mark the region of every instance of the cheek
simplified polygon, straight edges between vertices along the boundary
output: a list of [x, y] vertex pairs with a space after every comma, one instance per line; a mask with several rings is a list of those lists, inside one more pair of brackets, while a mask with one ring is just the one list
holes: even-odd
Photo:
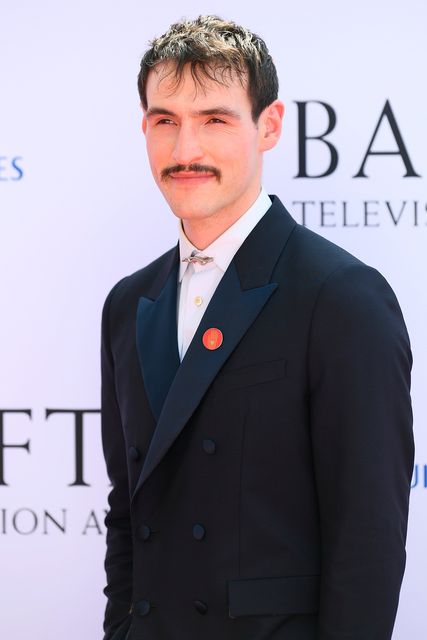
[[252, 144], [242, 144], [240, 145], [235, 145], [230, 149], [228, 154], [225, 156], [226, 160], [232, 180], [237, 180], [243, 182], [248, 178], [250, 178], [258, 166], [258, 154], [256, 153]]
[[156, 144], [155, 140], [147, 138], [146, 144], [146, 148], [149, 162], [151, 169], [155, 177], [168, 164], [165, 151], [164, 146], [159, 144]]
[[223, 136], [221, 140], [218, 141], [217, 147], [221, 156], [227, 163], [247, 166], [252, 164], [254, 158], [258, 156], [256, 139], [254, 135], [230, 136]]

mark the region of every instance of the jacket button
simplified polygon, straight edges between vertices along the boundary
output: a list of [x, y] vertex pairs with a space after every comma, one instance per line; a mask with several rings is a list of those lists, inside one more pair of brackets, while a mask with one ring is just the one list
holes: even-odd
[[197, 599], [194, 603], [196, 609], [199, 613], [203, 615], [207, 613], [208, 609], [208, 608], [207, 604], [202, 601], [198, 600]]
[[138, 532], [139, 536], [142, 540], [146, 541], [150, 538], [151, 532], [151, 528], [147, 525], [141, 525], [139, 528]]
[[147, 615], [150, 611], [151, 607], [150, 602], [146, 600], [143, 600], [136, 602], [134, 606], [134, 610], [137, 614], [138, 615], [142, 617]]
[[204, 538], [206, 531], [205, 533], [205, 528], [200, 524], [198, 523], [193, 526], [193, 537], [197, 540], [201, 540]]
[[129, 450], [129, 455], [132, 460], [137, 461], [140, 457], [140, 452], [136, 447], [132, 446], [130, 446], [128, 452]]
[[216, 444], [214, 440], [208, 439], [204, 439], [202, 445], [204, 452], [210, 455], [214, 454], [216, 451]]

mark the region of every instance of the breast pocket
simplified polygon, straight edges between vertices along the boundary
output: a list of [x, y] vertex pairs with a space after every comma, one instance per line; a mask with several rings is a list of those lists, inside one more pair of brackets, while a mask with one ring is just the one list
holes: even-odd
[[218, 383], [222, 386], [232, 389], [259, 385], [286, 378], [287, 374], [287, 361], [283, 358], [274, 360], [257, 362], [243, 367], [224, 370], [217, 378]]

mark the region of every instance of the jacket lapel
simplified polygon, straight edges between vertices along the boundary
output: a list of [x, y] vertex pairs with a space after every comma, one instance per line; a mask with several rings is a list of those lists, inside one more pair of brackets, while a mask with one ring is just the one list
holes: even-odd
[[177, 342], [177, 326], [176, 322], [177, 306], [177, 284], [179, 260], [178, 244], [171, 254], [159, 276], [150, 290], [148, 297], [141, 297], [138, 304], [136, 326], [136, 341], [139, 361], [144, 381], [145, 389], [153, 415], [158, 420], [167, 394], [180, 363]]
[[[137, 330], [139, 355], [145, 384], [153, 411], [158, 420], [133, 497], [160, 462], [189, 420], [218, 372], [256, 318], [278, 285], [270, 281], [273, 269], [295, 224], [278, 199], [274, 197], [273, 204], [241, 246], [220, 282], [205, 312], [198, 328], [181, 364], [178, 357], [176, 330], [176, 310], [177, 262], [171, 270], [162, 290], [156, 301], [141, 297], [138, 309]], [[203, 334], [209, 327], [216, 327], [223, 332], [223, 342], [220, 348], [211, 351], [205, 348], [202, 341]]]

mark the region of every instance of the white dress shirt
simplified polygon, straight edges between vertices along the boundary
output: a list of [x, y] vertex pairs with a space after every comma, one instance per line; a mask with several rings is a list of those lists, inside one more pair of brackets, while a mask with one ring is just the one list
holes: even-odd
[[[232, 225], [221, 235], [202, 251], [198, 251], [186, 236], [179, 219], [179, 243], [180, 261], [177, 310], [177, 325], [178, 347], [181, 361], [189, 346], [204, 313], [220, 281], [235, 254], [249, 234], [267, 211], [271, 205], [271, 200], [263, 187], [257, 199], [251, 207]], [[213, 261], [203, 265], [196, 263], [181, 262], [183, 258], [189, 256], [194, 249], [201, 254], [213, 257]]]

